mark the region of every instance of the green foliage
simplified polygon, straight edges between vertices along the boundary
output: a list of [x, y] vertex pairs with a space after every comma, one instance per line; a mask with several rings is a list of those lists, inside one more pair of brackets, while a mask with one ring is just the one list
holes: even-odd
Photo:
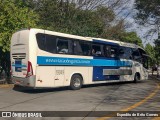
[[27, 7], [25, 5], [23, 1], [21, 0], [0, 0], [0, 33], [0, 46], [2, 46], [3, 51], [9, 51], [10, 49], [10, 40], [13, 33], [19, 29], [23, 28], [34, 27], [36, 26], [36, 21], [38, 20], [38, 16], [31, 10]]
[[[31, 8], [34, 9], [39, 14], [40, 18], [39, 23], [38, 21], [38, 26], [44, 29], [61, 32], [67, 33], [84, 36], [96, 37], [100, 37], [108, 39], [122, 40], [121, 37], [125, 33], [127, 34], [124, 29], [124, 20], [120, 21], [116, 24], [114, 21], [116, 16], [112, 10], [106, 7], [102, 6], [100, 6], [93, 10], [83, 9], [77, 8], [75, 4], [67, 2], [48, 0], [38, 0], [36, 4], [34, 5], [32, 4]], [[140, 42], [141, 44], [141, 40], [137, 40], [139, 44]], [[127, 40], [124, 41], [127, 42]]]
[[106, 29], [101, 36], [103, 38], [116, 40], [120, 40], [120, 35], [121, 37], [123, 33], [125, 33], [124, 27], [124, 23], [125, 22], [121, 21], [119, 23], [113, 26], [111, 26]]
[[142, 47], [143, 47], [142, 40], [137, 36], [136, 32], [125, 32], [124, 28], [123, 27], [123, 22], [120, 22], [120, 23], [115, 26], [114, 26], [107, 30], [103, 37], [105, 38], [118, 40], [124, 42], [136, 44]]
[[156, 61], [155, 54], [155, 50], [153, 46], [152, 46], [148, 43], [147, 45], [146, 43], [145, 49], [146, 53], [151, 57], [151, 61], [149, 61], [149, 65], [152, 66], [154, 65]]
[[[160, 28], [160, 0], [136, 0], [135, 3], [135, 7], [138, 11], [136, 17], [137, 22], [141, 25], [153, 25], [149, 28], [151, 28], [148, 32], [148, 34], [159, 32]], [[153, 59], [153, 63], [154, 62], [160, 63], [160, 40], [156, 39], [154, 43], [155, 43], [154, 51], [153, 49], [150, 45], [146, 45], [147, 48], [146, 49], [148, 53], [151, 57]]]
[[81, 8], [77, 8], [75, 4], [66, 1], [60, 0], [24, 0], [0, 0], [1, 4], [0, 5], [0, 46], [2, 46], [4, 52], [5, 51], [9, 51], [9, 48], [11, 36], [14, 32], [22, 28], [34, 27], [46, 29], [50, 30], [78, 35], [84, 36], [97, 37], [102, 37], [108, 39], [112, 39], [133, 43], [138, 43], [138, 45], [142, 46], [142, 43], [139, 37], [137, 37], [136, 33], [133, 32], [129, 33], [125, 32], [124, 25], [124, 21], [120, 21], [116, 24], [114, 21], [116, 17], [113, 11], [113, 10], [103, 6], [100, 6], [93, 10], [90, 10]]
[[160, 39], [156, 39], [154, 42], [155, 46], [154, 50], [155, 48], [155, 57], [157, 61], [158, 64], [160, 64]]
[[36, 11], [40, 16], [40, 20], [38, 24], [40, 26], [43, 28], [51, 30], [73, 34], [85, 36], [93, 36], [95, 37], [100, 35], [103, 31], [105, 27], [105, 23], [110, 23], [107, 21], [112, 21], [114, 18], [114, 12], [104, 7], [99, 7], [98, 9], [94, 10], [85, 10], [77, 8], [75, 4], [71, 4], [66, 2], [59, 2], [50, 0], [44, 1], [46, 0], [40, 0], [39, 3], [39, 7], [37, 7]]
[[120, 41], [131, 43], [136, 44], [142, 47], [143, 47], [142, 41], [137, 35], [135, 32], [125, 32], [120, 36], [119, 40], [120, 38]]
[[149, 0], [137, 0], [135, 1], [136, 5], [135, 3], [135, 7], [139, 12], [137, 14], [137, 16], [136, 16], [139, 21], [140, 24], [150, 23], [151, 24], [160, 24], [156, 22], [160, 21], [159, 20], [160, 14], [159, 7], [160, 9], [160, 0], [151, 0], [153, 1]]
[[[93, 9], [86, 9], [82, 6], [77, 8], [76, 3], [72, 3], [67, 0], [0, 0], [0, 62], [9, 77], [10, 62], [8, 57], [10, 49], [10, 40], [13, 33], [20, 29], [25, 28], [33, 27], [45, 29], [53, 31], [68, 33], [77, 35], [93, 37], [100, 37], [108, 39], [113, 39], [131, 43], [136, 43], [142, 47], [142, 42], [140, 38], [136, 34], [135, 32], [126, 32], [124, 27], [124, 23], [123, 19], [117, 22], [116, 16], [112, 8], [108, 8], [105, 6], [99, 6]], [[94, 0], [90, 0], [84, 3], [90, 6], [94, 1], [96, 5], [98, 2]], [[158, 46], [155, 47], [155, 50], [159, 49], [160, 44], [155, 41]], [[115, 4], [118, 4], [118, 0]], [[158, 52], [155, 53], [158, 54]]]

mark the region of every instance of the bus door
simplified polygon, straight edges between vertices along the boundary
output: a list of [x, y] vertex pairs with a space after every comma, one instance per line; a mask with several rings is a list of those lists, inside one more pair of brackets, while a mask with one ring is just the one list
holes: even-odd
[[55, 68], [55, 72], [54, 85], [57, 86], [63, 86], [64, 84], [65, 76], [64, 78], [65, 68], [64, 66], [56, 66]]
[[142, 63], [141, 67], [141, 71], [143, 74], [142, 73], [143, 79], [147, 79], [148, 77], [148, 61], [149, 57], [144, 50], [143, 50], [139, 48], [139, 50], [141, 57], [141, 65]]
[[144, 53], [142, 57], [143, 71], [144, 79], [147, 79], [148, 77], [148, 62], [149, 56], [145, 54]]

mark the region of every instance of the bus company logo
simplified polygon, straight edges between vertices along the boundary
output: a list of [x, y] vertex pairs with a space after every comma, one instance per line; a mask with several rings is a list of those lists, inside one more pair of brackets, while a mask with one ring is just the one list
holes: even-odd
[[2, 117], [11, 117], [11, 112], [2, 112]]
[[48, 58], [47, 58], [45, 62], [48, 63], [62, 64], [64, 63], [65, 64], [90, 64], [91, 61], [90, 60], [86, 60], [72, 59], [67, 59], [69, 58], [62, 59]]

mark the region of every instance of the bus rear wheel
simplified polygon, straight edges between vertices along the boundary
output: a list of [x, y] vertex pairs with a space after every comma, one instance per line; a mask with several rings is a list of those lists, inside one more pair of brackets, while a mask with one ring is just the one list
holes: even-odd
[[82, 86], [82, 77], [79, 75], [73, 75], [71, 79], [70, 88], [73, 90], [79, 90]]

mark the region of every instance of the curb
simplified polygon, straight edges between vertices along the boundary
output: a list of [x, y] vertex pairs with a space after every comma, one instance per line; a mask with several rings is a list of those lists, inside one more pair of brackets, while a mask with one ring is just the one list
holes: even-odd
[[6, 80], [7, 79], [1, 79], [0, 82], [0, 88], [7, 88], [15, 86], [13, 85], [15, 84], [8, 84]]
[[14, 87], [14, 84], [0, 84], [0, 88], [7, 88]]

